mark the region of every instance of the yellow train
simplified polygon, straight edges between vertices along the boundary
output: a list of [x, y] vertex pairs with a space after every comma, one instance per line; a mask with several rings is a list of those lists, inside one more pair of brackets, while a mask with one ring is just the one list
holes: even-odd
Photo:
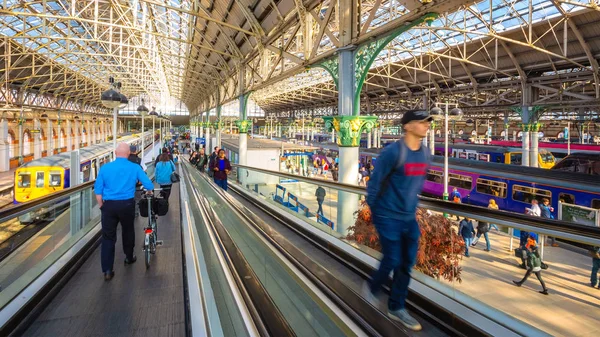
[[[59, 154], [34, 160], [23, 165], [15, 171], [14, 194], [14, 204], [26, 202], [34, 200], [60, 190], [70, 187], [70, 155], [67, 151]], [[93, 145], [80, 149], [80, 172], [83, 183], [95, 179], [101, 166], [113, 159], [113, 146], [112, 142], [108, 142], [101, 144]], [[139, 134], [134, 134], [118, 137], [119, 141], [136, 146], [138, 151], [141, 151], [141, 138]], [[150, 131], [145, 133], [146, 138], [145, 143], [149, 145], [152, 136]]]

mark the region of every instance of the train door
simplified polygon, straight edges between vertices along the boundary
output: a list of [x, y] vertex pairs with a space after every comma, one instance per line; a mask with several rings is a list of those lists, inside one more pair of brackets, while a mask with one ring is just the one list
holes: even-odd
[[97, 159], [93, 159], [91, 162], [91, 176], [95, 179], [97, 176], [98, 171], [97, 170]]

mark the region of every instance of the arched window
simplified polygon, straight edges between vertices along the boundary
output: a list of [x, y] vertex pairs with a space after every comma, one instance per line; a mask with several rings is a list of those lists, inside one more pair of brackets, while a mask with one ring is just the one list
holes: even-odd
[[66, 146], [65, 143], [65, 135], [63, 130], [61, 128], [60, 132], [59, 143], [59, 147], [61, 148]]
[[44, 151], [45, 150], [45, 146], [43, 136], [43, 134], [41, 130], [39, 134], [38, 134], [40, 142], [40, 153]]
[[83, 128], [82, 133], [82, 143], [86, 143], [87, 141], [87, 132], [86, 128]]
[[14, 154], [14, 150], [13, 141], [14, 141], [13, 137], [11, 133], [8, 133], [7, 142], [8, 140], [9, 147], [8, 145], [9, 153], [9, 158], [13, 158], [15, 156]]
[[29, 155], [31, 152], [31, 138], [29, 134], [29, 132], [24, 132], [23, 135], [23, 145], [22, 143], [23, 149], [23, 156]]

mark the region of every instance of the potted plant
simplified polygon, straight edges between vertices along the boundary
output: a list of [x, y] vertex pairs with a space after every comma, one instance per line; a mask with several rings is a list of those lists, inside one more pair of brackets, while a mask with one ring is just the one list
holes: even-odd
[[[431, 214], [421, 208], [417, 209], [416, 217], [421, 233], [419, 241], [419, 247], [416, 260], [415, 269], [427, 275], [438, 279], [443, 278], [449, 281], [456, 281], [461, 282], [460, 274], [462, 269], [459, 264], [465, 249], [463, 240], [460, 237], [452, 228], [452, 223], [441, 214]], [[348, 229], [349, 233], [346, 238], [381, 252], [381, 246], [379, 242], [377, 231], [372, 222], [371, 212], [368, 206], [366, 205], [354, 213], [356, 216], [356, 223]]]

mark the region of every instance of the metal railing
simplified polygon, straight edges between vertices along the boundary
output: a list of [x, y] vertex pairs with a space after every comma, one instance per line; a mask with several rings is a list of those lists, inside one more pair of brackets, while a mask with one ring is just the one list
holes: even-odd
[[[534, 217], [523, 214], [491, 209], [472, 205], [455, 203], [427, 197], [419, 196], [419, 206], [428, 209], [435, 211], [453, 214], [503, 226], [530, 231], [545, 235], [562, 238], [573, 241], [593, 246], [600, 246], [600, 228], [586, 226], [560, 220], [555, 220], [539, 217]], [[322, 186], [341, 191], [362, 195], [367, 195], [366, 188], [348, 184], [338, 183], [321, 179], [309, 178], [291, 174], [235, 164], [230, 164], [235, 168], [252, 171]]]

